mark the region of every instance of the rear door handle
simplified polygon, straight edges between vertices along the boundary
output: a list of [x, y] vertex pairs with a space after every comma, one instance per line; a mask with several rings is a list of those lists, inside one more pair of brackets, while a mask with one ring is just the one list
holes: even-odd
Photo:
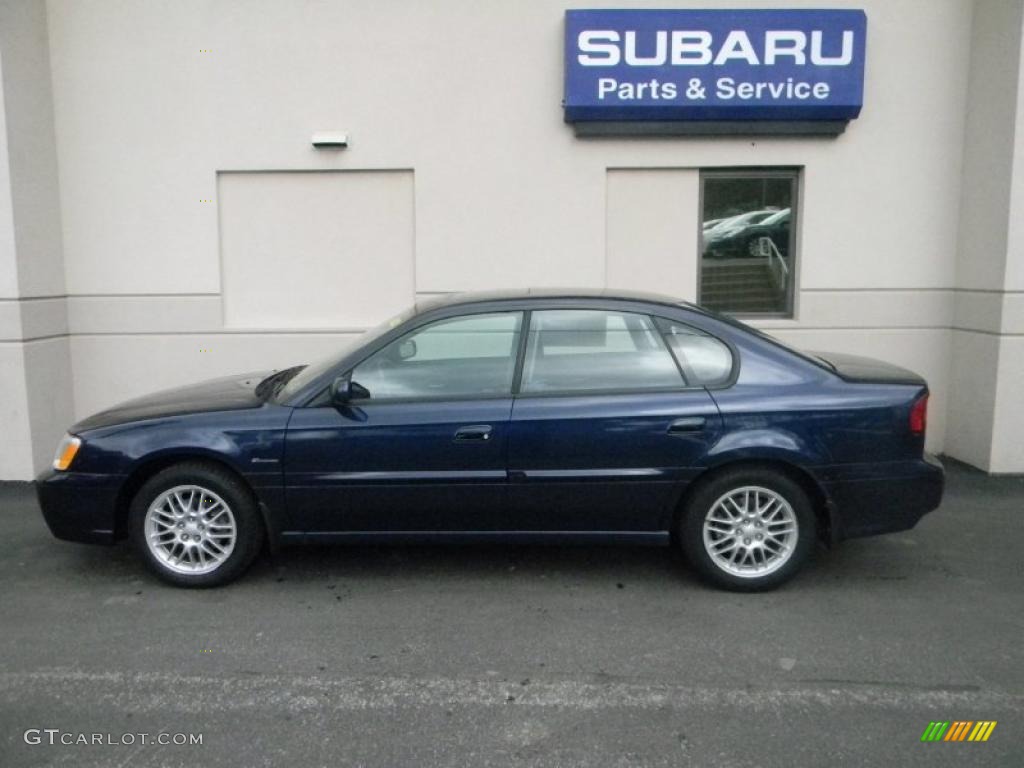
[[492, 429], [491, 425], [470, 425], [458, 429], [455, 434], [454, 438], [454, 442], [489, 441]]
[[673, 421], [669, 426], [667, 430], [668, 434], [673, 435], [683, 434], [697, 432], [703, 430], [706, 424], [706, 418], [702, 416], [691, 416], [679, 418]]

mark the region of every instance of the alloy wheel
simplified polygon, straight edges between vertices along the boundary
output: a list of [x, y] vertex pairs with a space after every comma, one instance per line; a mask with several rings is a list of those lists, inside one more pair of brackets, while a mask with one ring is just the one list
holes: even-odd
[[703, 542], [707, 553], [716, 566], [729, 574], [743, 578], [759, 578], [778, 570], [793, 556], [799, 536], [799, 524], [792, 506], [782, 495], [765, 487], [745, 486], [728, 491], [712, 504], [703, 522]]
[[145, 537], [150, 551], [161, 565], [174, 572], [184, 574], [204, 574], [214, 571], [228, 559], [234, 549], [237, 537], [237, 528], [235, 518], [230, 507], [219, 495], [199, 485], [179, 485], [162, 492], [149, 506], [145, 519]]

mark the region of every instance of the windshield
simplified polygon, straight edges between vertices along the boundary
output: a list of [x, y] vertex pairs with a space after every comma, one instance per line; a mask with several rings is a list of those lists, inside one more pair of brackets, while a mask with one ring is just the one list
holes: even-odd
[[339, 352], [306, 366], [301, 366], [274, 374], [261, 382], [260, 386], [281, 374], [290, 374], [282, 377], [282, 384], [270, 395], [277, 401], [285, 401], [338, 364], [353, 347], [365, 345], [384, 335], [411, 317], [415, 312], [415, 306], [406, 310], [361, 334], [352, 345]]
[[749, 212], [728, 218], [721, 221], [710, 229], [711, 232], [718, 232], [741, 228], [745, 226], [758, 223], [776, 214], [774, 210], [757, 211]]
[[786, 208], [762, 220], [760, 223], [770, 226], [779, 223], [783, 221], [788, 220], [790, 212], [790, 208]]

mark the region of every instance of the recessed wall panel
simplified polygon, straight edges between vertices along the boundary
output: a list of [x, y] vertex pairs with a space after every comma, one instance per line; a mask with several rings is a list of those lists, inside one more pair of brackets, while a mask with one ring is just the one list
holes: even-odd
[[315, 172], [235, 172], [219, 174], [219, 213], [224, 319], [227, 327], [270, 329], [355, 328], [373, 325], [409, 306], [414, 301], [415, 283], [413, 200], [413, 175], [411, 171], [319, 171]]
[[699, 223], [699, 172], [694, 169], [609, 169], [607, 173], [607, 208], [606, 283], [609, 288], [650, 291], [692, 300], [696, 300], [698, 227]]

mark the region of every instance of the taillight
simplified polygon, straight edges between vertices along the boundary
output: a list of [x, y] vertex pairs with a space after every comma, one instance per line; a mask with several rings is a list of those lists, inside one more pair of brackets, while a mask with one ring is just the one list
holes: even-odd
[[913, 403], [910, 411], [909, 420], [909, 424], [910, 432], [915, 435], [922, 435], [925, 433], [927, 421], [927, 407], [929, 394], [925, 393]]

